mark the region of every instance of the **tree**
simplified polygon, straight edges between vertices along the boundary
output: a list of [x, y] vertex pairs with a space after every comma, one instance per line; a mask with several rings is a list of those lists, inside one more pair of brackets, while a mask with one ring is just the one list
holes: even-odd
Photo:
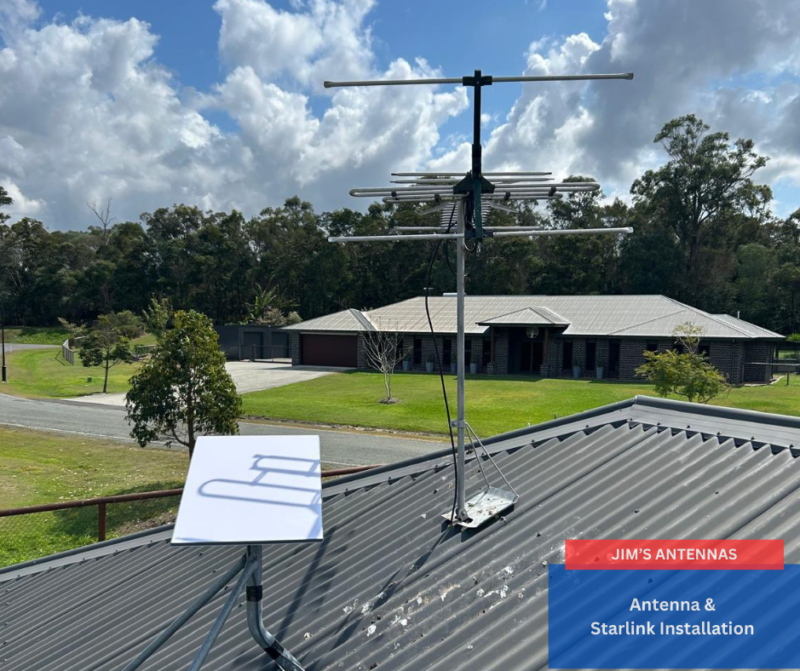
[[172, 305], [169, 298], [163, 298], [159, 300], [151, 297], [150, 306], [143, 311], [143, 319], [147, 332], [159, 338], [167, 329], [171, 327], [171, 321], [173, 317]]
[[276, 289], [266, 289], [256, 283], [253, 301], [247, 304], [248, 314], [244, 322], [246, 324], [259, 324], [279, 327], [303, 321], [295, 311], [288, 311], [292, 303], [282, 298]]
[[129, 310], [117, 313], [111, 313], [99, 316], [95, 324], [84, 330], [83, 336], [77, 343], [80, 356], [84, 367], [99, 366], [104, 366], [104, 376], [103, 393], [107, 392], [109, 369], [121, 363], [130, 363], [134, 359], [130, 341], [144, 332], [140, 319]]
[[[685, 282], [684, 290], [688, 297], [703, 303], [714, 302], [707, 285], [721, 279], [719, 270], [725, 267], [717, 257], [733, 244], [735, 229], [748, 220], [762, 222], [767, 219], [771, 190], [767, 187], [754, 184], [751, 178], [755, 172], [766, 164], [767, 158], [756, 154], [753, 140], [739, 139], [732, 143], [726, 132], [709, 133], [710, 127], [694, 115], [690, 114], [668, 122], [655, 137], [654, 142], [661, 143], [669, 158], [668, 163], [656, 170], [650, 170], [634, 182], [631, 189], [636, 204], [644, 207], [649, 216], [674, 235], [683, 256]], [[732, 274], [734, 265], [732, 261], [729, 265]]]
[[142, 446], [159, 439], [165, 439], [169, 446], [173, 441], [187, 447], [192, 457], [197, 438], [201, 434], [229, 435], [238, 433], [237, 420], [241, 413], [241, 401], [231, 377], [225, 367], [225, 357], [217, 343], [218, 337], [208, 317], [195, 311], [177, 311], [173, 318], [173, 327], [162, 332], [152, 355], [131, 379], [131, 388], [126, 397], [128, 420], [132, 425], [131, 435]]
[[[0, 186], [0, 206], [4, 206], [13, 204], [13, 200], [8, 194], [4, 187]], [[8, 214], [0, 212], [0, 225], [4, 223], [10, 218]]]
[[398, 402], [392, 396], [391, 387], [393, 374], [397, 365], [401, 363], [405, 355], [402, 344], [403, 336], [395, 330], [383, 330], [379, 325], [377, 330], [364, 333], [362, 337], [368, 365], [382, 373], [386, 395], [380, 402], [386, 404], [390, 404]]
[[636, 369], [636, 374], [645, 377], [655, 385], [656, 392], [663, 397], [673, 394], [685, 397], [689, 402], [706, 403], [729, 387], [724, 377], [707, 359], [704, 354], [699, 352], [699, 346], [702, 329], [688, 323], [676, 328], [673, 336], [685, 351], [679, 352], [673, 349], [661, 353], [649, 351], [644, 352], [646, 363]]
[[115, 218], [111, 216], [112, 199], [109, 198], [106, 202], [105, 206], [99, 205], [94, 200], [91, 204], [87, 202], [87, 206], [99, 221], [101, 225], [102, 245], [107, 244], [111, 225]]

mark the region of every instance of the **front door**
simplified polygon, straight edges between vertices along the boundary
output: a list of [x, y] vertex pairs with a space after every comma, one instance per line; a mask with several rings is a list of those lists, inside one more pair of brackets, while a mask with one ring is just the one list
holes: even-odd
[[540, 341], [534, 341], [532, 344], [532, 373], [539, 374], [543, 360], [543, 343]]
[[521, 342], [520, 355], [520, 369], [520, 373], [539, 374], [543, 360], [543, 343], [539, 341], [525, 340]]
[[532, 361], [532, 341], [527, 340], [521, 342], [520, 359], [520, 364], [519, 371], [522, 373], [531, 373], [532, 371], [531, 367]]
[[619, 377], [620, 345], [619, 341], [611, 341], [609, 344], [609, 357], [608, 366], [609, 370], [608, 373], [609, 377]]

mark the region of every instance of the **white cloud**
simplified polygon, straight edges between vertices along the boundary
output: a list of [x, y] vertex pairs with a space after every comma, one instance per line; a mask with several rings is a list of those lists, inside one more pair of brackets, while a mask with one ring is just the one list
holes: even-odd
[[[79, 227], [91, 222], [85, 202], [113, 197], [117, 218], [134, 218], [141, 212], [180, 201], [217, 209], [236, 207], [250, 214], [296, 193], [324, 208], [348, 205], [346, 193], [352, 186], [384, 183], [391, 169], [468, 169], [470, 145], [452, 129], [444, 138], [439, 131], [448, 119], [467, 108], [464, 88], [408, 87], [321, 89], [322, 79], [429, 77], [440, 73], [424, 60], [397, 59], [386, 67], [378, 67], [369, 22], [375, 0], [292, 0], [284, 11], [262, 0], [217, 0], [214, 7], [221, 19], [219, 51], [226, 69], [218, 84], [205, 91], [188, 91], [153, 57], [158, 37], [142, 20], [118, 21], [81, 16], [70, 24], [43, 20], [38, 6], [29, 0], [0, 0], [0, 161], [0, 181], [16, 199], [15, 214], [38, 216], [56, 227]], [[745, 0], [664, 1], [607, 0], [607, 35], [593, 39], [583, 32], [561, 38], [534, 36], [524, 57], [526, 73], [636, 72], [634, 81], [527, 84], [507, 114], [489, 120], [484, 155], [488, 169], [553, 169], [558, 177], [575, 172], [600, 178], [608, 194], [626, 194], [633, 177], [664, 159], [651, 140], [666, 120], [692, 111], [733, 136], [754, 137], [759, 150], [773, 157], [761, 178], [776, 183], [800, 185], [800, 79], [800, 3]], [[211, 109], [227, 113], [239, 128], [224, 132], [203, 115]]]
[[[716, 130], [728, 130], [733, 137], [755, 138], [758, 150], [772, 157], [769, 167], [758, 174], [763, 181], [790, 180], [800, 188], [800, 83], [796, 80], [800, 67], [800, 35], [790, 27], [800, 24], [800, 3], [775, 3], [768, 0], [707, 0], [701, 3], [608, 0], [608, 33], [600, 44], [581, 33], [558, 40], [539, 38], [528, 49], [526, 74], [597, 73], [635, 71], [635, 80], [585, 83], [547, 83], [526, 85], [503, 123], [491, 133], [483, 153], [488, 169], [552, 169], [559, 177], [571, 173], [594, 175], [603, 182], [607, 193], [625, 194], [635, 176], [664, 160], [663, 153], [651, 141], [663, 124], [672, 118], [690, 112], [698, 114]], [[464, 166], [470, 151], [466, 144], [429, 163], [433, 168]]]
[[222, 25], [219, 42], [220, 52], [229, 64], [251, 67], [259, 76], [267, 78], [286, 74], [305, 86], [321, 92], [323, 79], [343, 81], [362, 78], [370, 72], [373, 59], [370, 42], [370, 31], [362, 25], [375, 0], [310, 0], [307, 11], [302, 11], [303, 7], [294, 7], [299, 11], [289, 12], [276, 9], [261, 0], [218, 0], [213, 8], [221, 15]]
[[[180, 201], [218, 209], [236, 207], [252, 214], [297, 192], [321, 207], [337, 206], [351, 186], [385, 179], [392, 168], [411, 169], [427, 161], [439, 140], [438, 127], [467, 106], [464, 90], [439, 91], [426, 87], [337, 90], [322, 117], [311, 112], [307, 82], [321, 78], [331, 59], [340, 61], [338, 74], [399, 77], [432, 76], [437, 72], [421, 59], [413, 65], [399, 58], [384, 72], [370, 70], [369, 32], [360, 26], [371, 2], [313, 2], [296, 14], [279, 13], [260, 0], [220, 0], [215, 7], [223, 16], [222, 47], [234, 67], [214, 90], [181, 96], [179, 83], [152, 57], [157, 38], [148, 24], [134, 19], [119, 21], [82, 17], [69, 24], [52, 23], [35, 27], [36, 13], [17, 11], [28, 23], [3, 36], [5, 47], [0, 52], [0, 183], [14, 184], [15, 213], [39, 216], [55, 227], [81, 227], [91, 220], [85, 202], [113, 197], [117, 218], [136, 218], [140, 212]], [[248, 11], [257, 26], [269, 20], [281, 22], [277, 32], [259, 40], [269, 48], [251, 53], [236, 52], [236, 32], [248, 23]], [[240, 126], [237, 132], [223, 132], [203, 116], [204, 109], [224, 110]], [[298, 59], [290, 52], [304, 35], [291, 28], [311, 24], [311, 48]], [[295, 84], [282, 86], [267, 78], [267, 73], [288, 75]], [[272, 61], [260, 59], [271, 52]]]

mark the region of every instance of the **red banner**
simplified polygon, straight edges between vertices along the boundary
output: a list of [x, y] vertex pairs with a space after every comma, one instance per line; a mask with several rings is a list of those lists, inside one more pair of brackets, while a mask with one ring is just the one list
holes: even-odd
[[589, 540], [567, 539], [565, 543], [565, 569], [570, 570], [629, 570], [633, 569], [654, 570], [782, 570], [784, 566], [784, 540], [619, 540], [599, 539]]

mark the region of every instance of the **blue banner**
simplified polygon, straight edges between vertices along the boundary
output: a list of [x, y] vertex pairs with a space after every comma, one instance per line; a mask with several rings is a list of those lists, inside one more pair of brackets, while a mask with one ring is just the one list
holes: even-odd
[[549, 565], [549, 666], [554, 669], [563, 668], [708, 668], [713, 669], [800, 668], [800, 565], [786, 565], [784, 570], [735, 571], [717, 570], [650, 571], [644, 570], [565, 570], [564, 565]]

